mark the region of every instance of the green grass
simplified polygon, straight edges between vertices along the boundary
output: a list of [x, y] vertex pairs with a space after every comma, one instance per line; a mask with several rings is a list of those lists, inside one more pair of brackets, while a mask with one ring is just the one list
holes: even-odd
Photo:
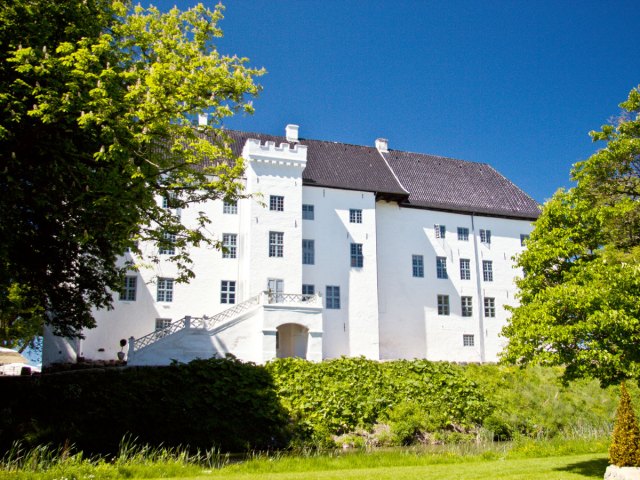
[[228, 458], [210, 453], [206, 455], [189, 455], [183, 451], [124, 446], [119, 457], [108, 461], [99, 458], [87, 459], [80, 454], [38, 448], [28, 452], [14, 452], [12, 458], [5, 458], [0, 465], [0, 479], [24, 480], [137, 479], [148, 478], [249, 480], [256, 479], [337, 479], [438, 479], [571, 479], [602, 478], [607, 463], [606, 454], [608, 439], [580, 439], [564, 440], [555, 439], [543, 441], [524, 440], [508, 443], [466, 444], [365, 451], [329, 452], [305, 451], [275, 455], [253, 454], [246, 461], [228, 465]]

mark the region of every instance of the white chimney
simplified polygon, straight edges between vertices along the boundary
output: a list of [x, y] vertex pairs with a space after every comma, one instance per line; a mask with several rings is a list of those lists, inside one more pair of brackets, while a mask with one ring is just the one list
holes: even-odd
[[375, 140], [375, 145], [376, 149], [380, 152], [388, 152], [388, 140], [383, 138], [379, 138]]
[[208, 115], [207, 113], [203, 113], [198, 115], [198, 125], [201, 126], [207, 126], [208, 122]]
[[299, 127], [298, 125], [288, 124], [285, 129], [286, 138], [288, 142], [298, 142], [299, 140], [298, 135]]

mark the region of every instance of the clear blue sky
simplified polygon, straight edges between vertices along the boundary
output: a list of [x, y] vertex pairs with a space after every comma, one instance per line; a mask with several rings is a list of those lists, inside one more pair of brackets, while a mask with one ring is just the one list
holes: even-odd
[[[231, 119], [225, 125], [230, 128], [281, 135], [287, 123], [299, 124], [301, 137], [369, 145], [378, 137], [388, 138], [390, 148], [441, 155], [490, 164], [540, 202], [550, 197], [557, 188], [568, 185], [571, 164], [586, 158], [598, 148], [587, 135], [614, 115], [631, 88], [640, 84], [640, 52], [638, 36], [640, 5], [637, 1], [413, 1], [381, 1], [227, 0], [220, 52], [249, 57], [253, 66], [264, 66], [269, 73], [258, 81], [265, 88], [255, 103], [256, 115]], [[183, 9], [196, 1], [148, 1], [164, 9], [176, 4]]]

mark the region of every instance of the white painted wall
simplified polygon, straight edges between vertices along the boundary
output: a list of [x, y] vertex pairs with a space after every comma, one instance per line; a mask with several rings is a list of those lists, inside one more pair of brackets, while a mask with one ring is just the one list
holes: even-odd
[[[512, 267], [512, 256], [521, 250], [519, 234], [528, 234], [532, 228], [529, 221], [474, 216], [459, 214], [418, 209], [401, 208], [395, 203], [379, 202], [377, 206], [378, 228], [378, 262], [380, 325], [380, 354], [382, 359], [403, 358], [427, 358], [431, 360], [480, 361], [495, 361], [502, 344], [498, 335], [507, 318], [503, 305], [512, 303], [515, 290], [513, 279], [517, 273]], [[412, 258], [414, 254], [424, 256], [424, 278], [417, 278], [412, 276]], [[437, 294], [449, 295], [450, 316], [437, 315]], [[484, 318], [484, 296], [496, 298], [496, 318]], [[437, 256], [446, 257], [448, 279], [438, 279], [436, 275], [436, 260]], [[482, 279], [482, 260], [492, 260], [494, 281], [485, 283]], [[461, 312], [461, 296], [472, 296], [473, 317], [462, 317]], [[459, 267], [461, 258], [470, 259], [471, 280], [461, 280]], [[491, 230], [492, 241], [490, 245], [480, 244], [479, 232], [480, 228]], [[458, 241], [457, 227], [469, 228], [469, 241]], [[445, 239], [435, 237], [434, 224], [446, 225]], [[463, 346], [463, 334], [474, 335], [474, 347]]]
[[[303, 192], [303, 203], [314, 205], [315, 220], [303, 220], [303, 238], [315, 240], [315, 265], [303, 265], [303, 276], [302, 283], [314, 285], [324, 298], [327, 285], [340, 287], [340, 309], [324, 309], [323, 358], [332, 358], [342, 356], [362, 356], [379, 359], [378, 315], [377, 310], [377, 257], [375, 195], [370, 192], [353, 191], [316, 187], [304, 187]], [[363, 268], [351, 268], [350, 257], [351, 243], [363, 244]], [[362, 209], [362, 223], [350, 223], [349, 209]]]

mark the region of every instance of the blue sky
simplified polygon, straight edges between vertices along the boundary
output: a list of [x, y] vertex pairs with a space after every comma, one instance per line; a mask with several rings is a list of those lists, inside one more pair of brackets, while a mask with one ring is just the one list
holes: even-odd
[[[371, 145], [377, 137], [388, 138], [390, 148], [435, 154], [490, 164], [540, 202], [550, 197], [557, 188], [568, 185], [571, 165], [586, 158], [598, 148], [587, 135], [618, 112], [618, 104], [625, 99], [630, 89], [640, 83], [640, 57], [637, 34], [640, 23], [640, 6], [634, 1], [589, 2], [565, 1], [329, 1], [227, 0], [222, 26], [226, 36], [218, 43], [220, 52], [249, 57], [253, 66], [264, 66], [269, 73], [258, 81], [265, 88], [255, 103], [256, 114], [227, 121], [226, 127], [281, 135], [287, 123], [299, 124], [301, 137]], [[163, 10], [176, 4], [183, 9], [197, 1], [152, 1]]]

